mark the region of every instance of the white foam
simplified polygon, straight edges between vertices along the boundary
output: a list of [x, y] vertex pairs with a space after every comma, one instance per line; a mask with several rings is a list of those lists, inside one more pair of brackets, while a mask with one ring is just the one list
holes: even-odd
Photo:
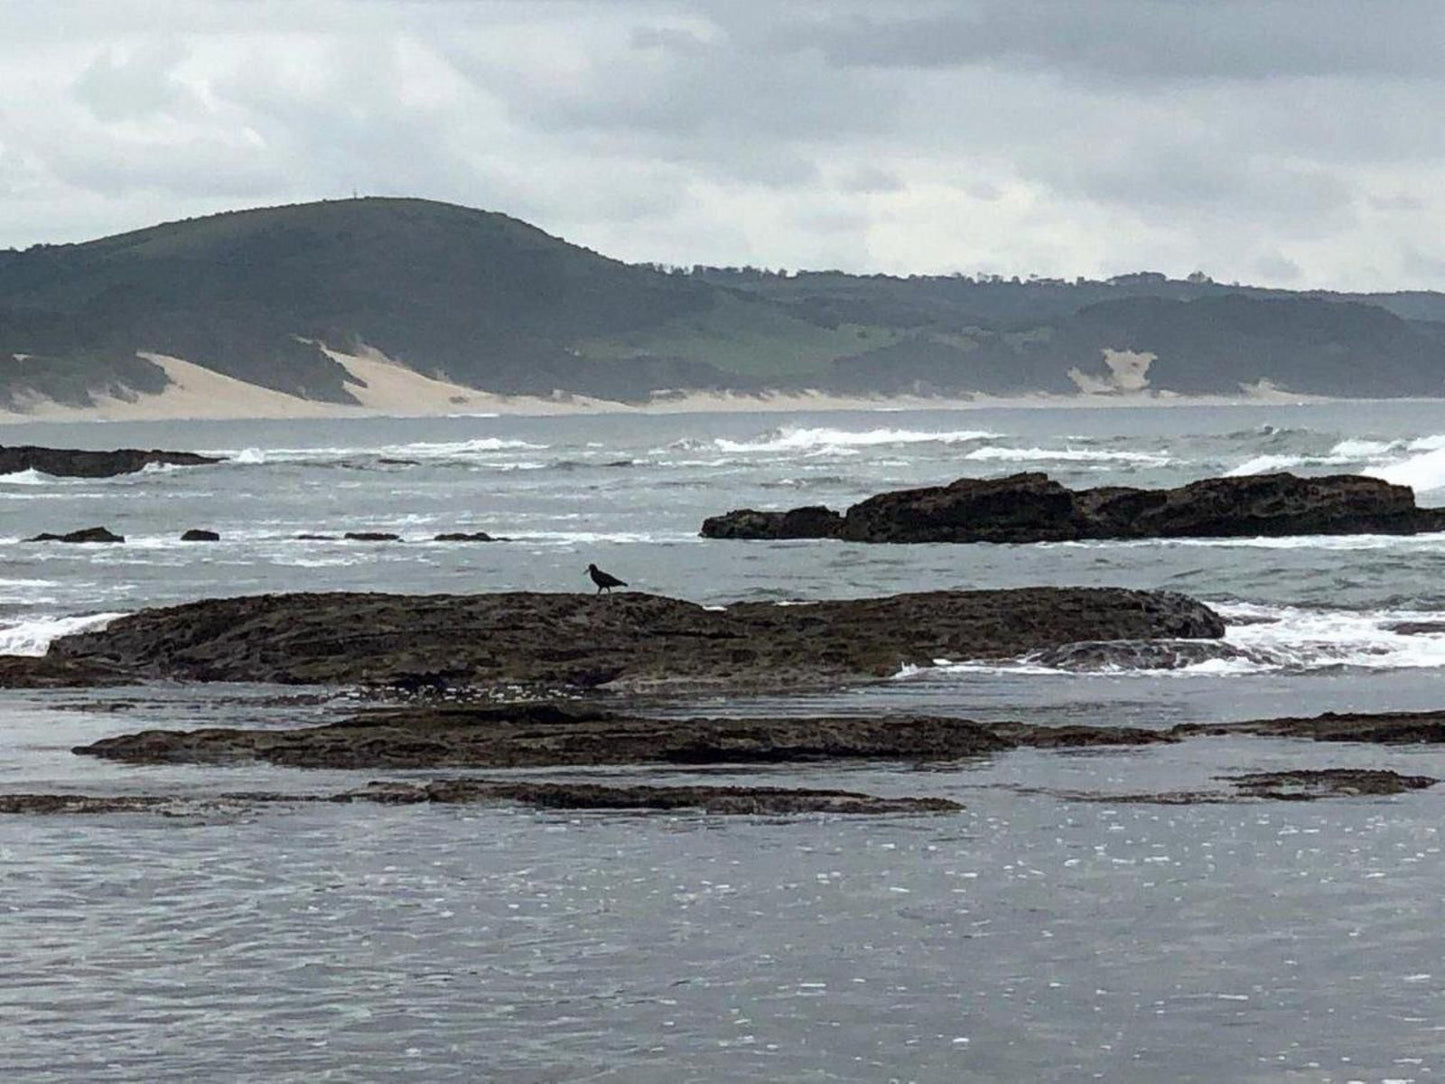
[[1165, 466], [1174, 461], [1167, 454], [1097, 449], [1049, 449], [1038, 447], [1017, 448], [994, 446], [987, 446], [970, 451], [964, 458], [983, 461], [1107, 462], [1130, 463], [1154, 466]]
[[734, 441], [723, 438], [715, 438], [711, 444], [723, 451], [748, 453], [790, 451], [838, 450], [889, 445], [930, 443], [949, 444], [964, 443], [998, 437], [998, 433], [982, 430], [930, 431], [884, 428], [856, 431], [829, 428], [781, 427], [748, 441]]
[[[1435, 532], [1410, 535], [1393, 535], [1389, 534], [1265, 536], [1209, 539], [1193, 538], [1146, 540], [1132, 540], [1112, 544], [1126, 547], [1155, 546], [1201, 547], [1212, 548], [1305, 549], [1339, 551], [1362, 551], [1385, 550], [1438, 552], [1445, 541], [1445, 534]], [[1106, 543], [1084, 543], [1083, 545], [1110, 545]]]
[[12, 655], [38, 657], [44, 655], [53, 641], [62, 636], [102, 629], [112, 621], [126, 614], [116, 612], [68, 617], [36, 617], [0, 627], [0, 655]]
[[698, 543], [704, 541], [693, 532], [629, 532], [625, 531], [603, 532], [579, 531], [522, 531], [508, 531], [507, 538], [514, 541], [541, 544], [581, 545], [599, 543]]
[[456, 442], [421, 442], [387, 447], [382, 450], [384, 455], [400, 457], [407, 456], [419, 458], [441, 458], [464, 457], [474, 454], [517, 449], [539, 450], [546, 449], [550, 445], [533, 443], [523, 440], [488, 437]]
[[[1237, 653], [1234, 657], [1209, 659], [1170, 669], [1103, 665], [1087, 673], [1131, 677], [1165, 677], [1232, 676], [1284, 672], [1303, 673], [1345, 669], [1380, 670], [1445, 668], [1445, 632], [1401, 633], [1390, 627], [1407, 622], [1445, 623], [1445, 612], [1398, 610], [1348, 611], [1235, 603], [1214, 605], [1228, 625], [1223, 644]], [[1079, 671], [1046, 666], [1029, 660], [956, 662], [937, 658], [931, 667], [905, 665], [894, 676], [895, 680], [989, 674], [1070, 677]]]
[[1400, 449], [1403, 443], [1399, 441], [1383, 441], [1360, 439], [1347, 439], [1337, 443], [1331, 448], [1329, 456], [1354, 461], [1368, 460], [1392, 453]]
[[0, 475], [0, 484], [19, 485], [45, 485], [57, 481], [54, 477], [44, 474], [33, 468], [21, 471]]
[[420, 442], [372, 447], [338, 447], [332, 446], [308, 448], [286, 447], [264, 449], [253, 447], [237, 450], [216, 450], [211, 453], [228, 457], [234, 463], [253, 465], [267, 463], [322, 463], [340, 460], [376, 457], [427, 460], [462, 459], [501, 451], [522, 450], [543, 450], [551, 446], [522, 440], [491, 437], [453, 442]]
[[1388, 627], [1405, 622], [1445, 622], [1445, 613], [1401, 610], [1352, 611], [1316, 610], [1292, 607], [1273, 608], [1250, 604], [1238, 604], [1215, 607], [1228, 622], [1230, 616], [1255, 619], [1251, 623], [1229, 626], [1225, 641], [1273, 664], [1274, 669], [1309, 670], [1347, 666], [1368, 669], [1416, 669], [1445, 667], [1445, 632], [1404, 634]]
[[1445, 489], [1445, 445], [1434, 450], [1426, 451], [1391, 465], [1370, 468], [1366, 473], [1394, 484], [1411, 486], [1417, 493]]

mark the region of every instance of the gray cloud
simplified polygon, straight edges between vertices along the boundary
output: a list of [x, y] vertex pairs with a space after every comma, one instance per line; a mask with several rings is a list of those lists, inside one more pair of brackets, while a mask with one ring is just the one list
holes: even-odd
[[0, 245], [83, 238], [201, 212], [362, 192], [421, 195], [504, 211], [621, 259], [921, 272], [988, 269], [1007, 274], [1108, 274], [1147, 266], [1182, 274], [1203, 266], [1218, 278], [1344, 287], [1438, 286], [1439, 254], [1423, 249], [1422, 238], [1445, 236], [1445, 79], [1437, 60], [1445, 9], [1434, 0], [1365, 4], [1350, 0], [803, 0], [785, 5], [759, 0], [312, 0], [304, 5], [276, 0], [56, 0], [44, 5], [6, 5], [0, 20]]
[[1388, 4], [1363, 4], [1353, 0], [1108, 0], [1089, 3], [1066, 0], [975, 0], [924, 13], [909, 11], [910, 5], [797, 21], [787, 33], [794, 40], [813, 40], [838, 63], [898, 67], [973, 65], [981, 63], [1029, 67], [1084, 79], [1172, 81], [1191, 79], [1272, 80], [1294, 76], [1439, 77], [1439, 43], [1445, 39], [1445, 10], [1431, 0], [1393, 0]]

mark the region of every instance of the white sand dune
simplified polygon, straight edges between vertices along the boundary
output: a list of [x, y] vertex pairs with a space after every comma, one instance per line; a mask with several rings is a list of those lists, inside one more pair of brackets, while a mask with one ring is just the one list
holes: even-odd
[[164, 369], [171, 383], [159, 393], [98, 397], [93, 407], [80, 408], [38, 398], [24, 403], [20, 411], [0, 411], [0, 424], [34, 421], [113, 421], [223, 419], [277, 419], [378, 416], [421, 417], [476, 414], [536, 415], [641, 411], [651, 413], [829, 411], [837, 410], [970, 409], [989, 407], [1106, 407], [1202, 404], [1228, 405], [1322, 401], [1317, 397], [1286, 392], [1263, 383], [1236, 396], [1184, 397], [1153, 391], [1130, 394], [1033, 395], [1007, 398], [980, 395], [962, 398], [837, 396], [819, 392], [746, 394], [713, 392], [661, 393], [645, 406], [564, 393], [543, 397], [498, 395], [424, 375], [369, 349], [359, 355], [324, 351], [351, 374], [345, 385], [357, 402], [353, 405], [310, 400], [238, 380], [176, 357], [150, 353], [139, 355]]

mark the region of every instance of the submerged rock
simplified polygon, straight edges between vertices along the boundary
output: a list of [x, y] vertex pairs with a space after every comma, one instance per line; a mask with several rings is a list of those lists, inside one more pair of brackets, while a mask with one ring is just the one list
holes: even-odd
[[1320, 798], [1363, 795], [1382, 796], [1398, 794], [1435, 785], [1439, 780], [1428, 776], [1404, 775], [1388, 770], [1335, 768], [1315, 770], [1290, 770], [1247, 774], [1220, 778], [1232, 784], [1242, 796], [1286, 800], [1312, 800]]
[[61, 534], [45, 533], [23, 540], [27, 542], [97, 543], [125, 543], [125, 537], [114, 533], [102, 526], [97, 526]]
[[59, 814], [98, 814], [154, 811], [167, 805], [171, 800], [163, 796], [7, 793], [0, 795], [0, 814], [17, 814], [24, 813], [48, 815]]
[[181, 465], [186, 466], [220, 463], [222, 458], [200, 455], [195, 453], [154, 450], [122, 449], [106, 451], [49, 448], [33, 446], [0, 446], [0, 476], [32, 469], [51, 476], [97, 478], [136, 472], [151, 464]]
[[402, 541], [400, 534], [385, 532], [375, 532], [364, 531], [360, 532], [346, 532], [343, 536], [344, 540], [375, 542], [397, 542]]
[[517, 683], [586, 688], [692, 687], [789, 688], [892, 676], [906, 665], [927, 666], [935, 659], [1008, 658], [1081, 640], [1222, 637], [1225, 625], [1211, 609], [1181, 594], [1108, 588], [1024, 588], [1008, 590], [919, 593], [791, 606], [741, 602], [721, 610], [641, 592], [612, 596], [518, 592], [467, 596], [307, 593], [216, 599], [145, 611], [114, 620], [106, 629], [58, 638], [45, 658], [95, 664], [142, 679], [340, 684], [401, 684], [420, 676], [452, 686]]
[[1072, 800], [1092, 802], [1183, 805], [1265, 800], [1286, 801], [1310, 801], [1322, 799], [1367, 796], [1392, 796], [1436, 785], [1440, 780], [1429, 776], [1403, 775], [1390, 770], [1343, 768], [1326, 769], [1298, 769], [1214, 777], [1218, 781], [1228, 784], [1230, 789], [1111, 795], [1070, 793], [1057, 795]]
[[104, 739], [75, 749], [75, 753], [134, 763], [219, 763], [261, 761], [297, 767], [334, 768], [528, 767], [612, 764], [773, 764], [846, 759], [903, 759], [917, 761], [950, 761], [1023, 747], [1052, 748], [1147, 744], [1179, 740], [1164, 731], [1109, 727], [1037, 727], [1019, 723], [980, 723], [964, 719], [930, 716], [658, 719], [620, 715], [588, 707], [535, 704], [500, 707], [416, 707], [373, 711], [339, 723], [291, 730], [222, 728], [147, 731]]
[[[948, 485], [883, 493], [851, 506], [844, 515], [817, 506], [780, 513], [745, 509], [706, 519], [700, 532], [707, 538], [835, 537], [858, 542], [1028, 542], [1161, 537], [1233, 537], [1373, 533], [1407, 534], [1445, 530], [1445, 509], [1418, 509], [1412, 489], [1356, 474], [1306, 478], [1284, 473], [1207, 479], [1165, 491], [1112, 486], [1073, 492], [1041, 473], [1023, 473], [997, 479], [960, 479]], [[779, 534], [784, 523], [792, 525], [790, 534]]]
[[662, 786], [530, 781], [495, 781], [465, 778], [436, 781], [420, 786], [403, 783], [376, 784], [338, 796], [335, 800], [379, 801], [390, 804], [425, 802], [452, 804], [483, 802], [513, 802], [543, 809], [584, 810], [696, 810], [712, 815], [879, 814], [955, 813], [964, 807], [949, 799], [930, 797], [885, 798], [851, 791], [737, 786]]
[[882, 797], [851, 791], [735, 786], [657, 786], [535, 781], [503, 781], [470, 778], [438, 780], [427, 783], [379, 782], [331, 796], [254, 792], [222, 793], [210, 796], [165, 795], [0, 794], [0, 814], [99, 814], [155, 812], [173, 815], [196, 815], [257, 805], [314, 803], [441, 804], [514, 803], [541, 809], [570, 810], [626, 810], [697, 811], [713, 815], [792, 815], [814, 813], [857, 815], [946, 813], [962, 810], [960, 803], [937, 797]]
[[219, 533], [206, 529], [187, 529], [180, 537], [180, 541], [197, 542], [206, 542], [219, 541], [220, 537]]
[[460, 532], [454, 532], [438, 534], [434, 537], [434, 541], [443, 542], [489, 542], [497, 540], [485, 532], [479, 531], [470, 533]]

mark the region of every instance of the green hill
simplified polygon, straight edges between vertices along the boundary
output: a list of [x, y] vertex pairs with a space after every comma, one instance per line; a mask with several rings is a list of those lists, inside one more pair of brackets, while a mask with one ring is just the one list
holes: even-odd
[[166, 375], [138, 353], [170, 354], [252, 383], [314, 399], [348, 402], [347, 372], [320, 350], [373, 348], [423, 373], [498, 393], [548, 394], [555, 390], [637, 401], [660, 389], [825, 389], [869, 394], [1056, 391], [1107, 385], [1105, 350], [1154, 353], [1149, 386], [1183, 392], [1230, 392], [1263, 379], [1293, 390], [1334, 394], [1441, 394], [1445, 387], [1444, 296], [1428, 292], [1388, 295], [1291, 294], [1144, 274], [1102, 282], [972, 280], [695, 268], [686, 273], [625, 264], [568, 243], [505, 215], [422, 200], [367, 198], [236, 212], [177, 222], [85, 243], [0, 252], [0, 404], [14, 408], [37, 396], [84, 405], [97, 393], [157, 392]]

